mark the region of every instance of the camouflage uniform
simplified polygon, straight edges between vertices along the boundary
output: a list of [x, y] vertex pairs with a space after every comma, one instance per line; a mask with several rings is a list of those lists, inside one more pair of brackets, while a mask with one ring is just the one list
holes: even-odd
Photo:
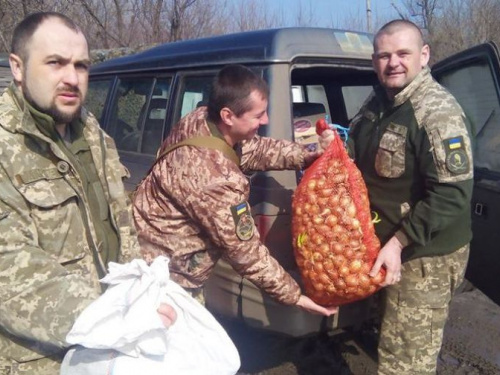
[[473, 164], [470, 126], [460, 106], [452, 96], [431, 77], [429, 69], [425, 68], [391, 103], [383, 90], [375, 89], [352, 122], [351, 129], [356, 162], [362, 173], [368, 188], [372, 211], [377, 213], [380, 220], [374, 227], [383, 245], [394, 235], [405, 245], [402, 254], [402, 278], [399, 284], [387, 287], [383, 294], [385, 303], [379, 348], [379, 374], [430, 374], [436, 372], [436, 360], [442, 341], [442, 330], [448, 314], [448, 305], [455, 289], [462, 280], [468, 257], [468, 244], [471, 239], [470, 205], [473, 183]]
[[[12, 85], [0, 98], [0, 350], [0, 374], [57, 374], [66, 345], [65, 338], [76, 318], [85, 307], [102, 293], [96, 265], [98, 244], [95, 224], [89, 219], [90, 203], [77, 168], [56, 143], [41, 131], [19, 91]], [[101, 130], [95, 118], [83, 109], [81, 119], [83, 123], [83, 135], [86, 140], [101, 183], [105, 204], [109, 205], [113, 225], [119, 235], [121, 260], [125, 262], [138, 255], [138, 243], [132, 223], [131, 206], [121, 180], [128, 173], [120, 163], [113, 140]]]
[[[300, 169], [304, 162], [304, 148], [295, 143], [256, 136], [253, 140], [242, 143], [240, 151], [241, 161], [239, 166], [230, 160], [219, 150], [200, 147], [186, 146], [178, 148], [168, 154], [156, 165], [138, 188], [133, 202], [135, 222], [143, 255], [150, 261], [160, 254], [169, 255], [171, 277], [185, 288], [199, 288], [205, 283], [216, 263], [222, 256], [236, 271], [280, 302], [292, 305], [296, 303], [301, 293], [298, 285], [270, 254], [268, 250], [260, 241], [259, 233], [255, 229], [248, 202], [250, 185], [243, 172], [253, 170], [286, 169]], [[216, 126], [206, 122], [206, 107], [201, 107], [181, 120], [164, 142], [162, 149], [191, 137], [211, 135], [222, 138]]]

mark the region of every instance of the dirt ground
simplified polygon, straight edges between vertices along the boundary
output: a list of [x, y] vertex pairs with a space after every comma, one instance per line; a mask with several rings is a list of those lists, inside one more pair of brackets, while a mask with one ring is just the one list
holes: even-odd
[[[298, 339], [264, 332], [230, 322], [221, 321], [237, 346], [240, 353], [242, 364], [239, 375], [367, 375], [376, 374], [376, 336], [372, 329], [365, 329], [357, 332], [343, 331], [332, 335], [320, 334]], [[500, 374], [500, 307], [478, 290], [473, 288], [455, 296], [451, 303], [449, 319], [445, 328], [443, 347], [438, 363], [437, 375], [479, 375]]]

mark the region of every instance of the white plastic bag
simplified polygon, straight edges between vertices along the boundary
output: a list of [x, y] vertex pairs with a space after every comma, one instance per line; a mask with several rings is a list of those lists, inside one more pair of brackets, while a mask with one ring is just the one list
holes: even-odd
[[[240, 366], [240, 359], [236, 348], [224, 330], [210, 313], [177, 284], [169, 279], [168, 266], [168, 258], [159, 257], [149, 266], [142, 260], [135, 260], [127, 264], [109, 263], [110, 273], [100, 281], [110, 285], [104, 294], [85, 309], [75, 323], [66, 340], [71, 345], [77, 345], [68, 352], [63, 361], [60, 375], [96, 375], [101, 374], [118, 375], [155, 374], [170, 375], [212, 375], [235, 374]], [[161, 302], [169, 303], [177, 312], [177, 320], [170, 328], [165, 329], [156, 311]]]

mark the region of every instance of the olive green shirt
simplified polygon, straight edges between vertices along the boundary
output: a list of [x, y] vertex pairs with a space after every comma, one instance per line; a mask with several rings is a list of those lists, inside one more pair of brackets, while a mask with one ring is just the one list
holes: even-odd
[[397, 95], [393, 101], [389, 101], [383, 90], [375, 90], [352, 121], [351, 128], [351, 138], [354, 142], [355, 161], [362, 174], [367, 186], [377, 234], [383, 244], [395, 235], [405, 246], [402, 255], [403, 260], [427, 256], [449, 254], [470, 242], [472, 236], [470, 206], [473, 184], [473, 165], [471, 129], [462, 109], [450, 93], [435, 81], [426, 67], [413, 82]]

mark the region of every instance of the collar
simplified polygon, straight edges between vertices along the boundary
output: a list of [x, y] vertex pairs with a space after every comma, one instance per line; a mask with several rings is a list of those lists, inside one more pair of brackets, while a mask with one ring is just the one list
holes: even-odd
[[405, 102], [412, 97], [416, 90], [425, 82], [430, 79], [431, 79], [430, 68], [426, 66], [422, 70], [414, 79], [413, 81], [394, 97], [392, 106], [395, 107], [399, 106]]
[[20, 109], [25, 117], [28, 113], [32, 118], [36, 126], [44, 135], [49, 137], [53, 140], [56, 135], [55, 126], [54, 120], [49, 116], [37, 110], [27, 102], [24, 96], [19, 88], [15, 84], [11, 84], [8, 89], [16, 105]]
[[[55, 122], [52, 117], [34, 108], [25, 98], [21, 91], [15, 84], [11, 84], [8, 89], [15, 103], [24, 115], [28, 114], [32, 117], [34, 124], [39, 131], [44, 135], [55, 141], [59, 140], [61, 138], [55, 128]], [[71, 136], [71, 140], [77, 139], [81, 137], [83, 133], [83, 123], [78, 119], [67, 125], [69, 126], [68, 132]], [[24, 126], [27, 122], [23, 122]]]
[[[220, 139], [227, 143], [227, 142], [222, 133], [219, 129], [216, 124], [212, 122], [207, 119], [207, 124], [210, 132], [212, 136]], [[232, 148], [237, 151], [237, 152], [240, 158], [241, 158], [241, 152], [239, 151], [241, 148], [241, 143], [236, 143]]]
[[212, 122], [207, 119], [207, 124], [210, 132], [212, 136], [225, 140], [224, 137], [222, 133], [219, 129], [216, 124]]

